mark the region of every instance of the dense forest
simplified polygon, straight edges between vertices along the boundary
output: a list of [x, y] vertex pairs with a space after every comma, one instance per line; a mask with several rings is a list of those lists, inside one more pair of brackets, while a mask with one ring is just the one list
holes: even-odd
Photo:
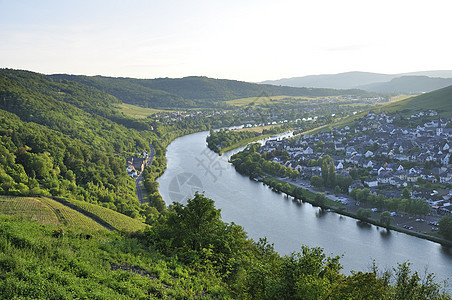
[[141, 206], [135, 195], [135, 183], [125, 172], [125, 156], [134, 153], [149, 150], [150, 143], [157, 139], [157, 134], [148, 130], [151, 125], [127, 118], [113, 109], [112, 104], [119, 102], [116, 98], [93, 88], [74, 82], [55, 82], [43, 75], [24, 71], [1, 70], [0, 75], [0, 153], [0, 192], [9, 195], [34, 195], [39, 194], [68, 197], [99, 204], [137, 218], [144, 218], [146, 209]]

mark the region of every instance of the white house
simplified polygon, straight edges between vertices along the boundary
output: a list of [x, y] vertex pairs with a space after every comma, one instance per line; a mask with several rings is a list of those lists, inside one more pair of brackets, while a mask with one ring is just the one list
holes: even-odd
[[368, 163], [364, 164], [363, 167], [366, 168], [373, 168], [374, 167], [374, 163], [370, 160], [369, 159]]
[[304, 154], [312, 154], [313, 153], [313, 149], [310, 147], [309, 147], [304, 150]]
[[366, 158], [373, 157], [374, 153], [372, 151], [368, 150], [364, 155]]
[[367, 179], [364, 181], [364, 185], [365, 184], [369, 187], [377, 187], [378, 185], [378, 180], [374, 178], [370, 178], [372, 179]]

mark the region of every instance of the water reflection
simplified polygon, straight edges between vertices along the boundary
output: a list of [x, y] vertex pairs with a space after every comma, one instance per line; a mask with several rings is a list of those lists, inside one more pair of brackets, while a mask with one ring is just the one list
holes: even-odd
[[441, 245], [441, 253], [442, 253], [452, 258], [452, 247], [448, 246]]
[[382, 229], [384, 230], [380, 230], [380, 235], [383, 239], [387, 239], [391, 237], [391, 231], [387, 229]]
[[328, 211], [322, 208], [319, 208], [317, 212], [316, 211], [316, 216], [317, 218], [321, 218], [325, 217], [328, 212]]
[[366, 222], [358, 220], [357, 222], [356, 220], [356, 224], [359, 228], [363, 229], [367, 229], [368, 230], [372, 229], [372, 225]]

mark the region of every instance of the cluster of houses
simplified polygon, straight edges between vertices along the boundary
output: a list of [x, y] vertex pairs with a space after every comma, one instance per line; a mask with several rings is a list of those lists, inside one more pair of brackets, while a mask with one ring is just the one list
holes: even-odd
[[[435, 111], [422, 112], [403, 119], [399, 117], [390, 116], [383, 112], [377, 113], [371, 111], [362, 118], [355, 120], [352, 125], [341, 128], [335, 128], [330, 131], [278, 141], [269, 141], [262, 147], [260, 151], [286, 150], [290, 159], [282, 161], [278, 156], [272, 159], [300, 171], [301, 176], [308, 180], [314, 175], [321, 176], [321, 168], [313, 163], [324, 155], [328, 155], [334, 160], [337, 174], [347, 177], [351, 169], [364, 168], [369, 172], [362, 180], [356, 180], [349, 189], [369, 187], [373, 192], [390, 197], [399, 197], [402, 189], [407, 186], [413, 186], [420, 178], [431, 183], [452, 184], [452, 135], [451, 120], [436, 118], [432, 121], [423, 122], [424, 118], [438, 116]], [[413, 193], [413, 197], [420, 197], [431, 201], [432, 205], [444, 205], [449, 208], [449, 200], [452, 195], [446, 190], [432, 196], [430, 191], [421, 191]], [[402, 127], [397, 125], [408, 121], [412, 124], [421, 123], [410, 127]]]
[[138, 156], [132, 156], [127, 158], [126, 160], [127, 168], [126, 170], [129, 176], [133, 177], [137, 177], [144, 169], [150, 158], [148, 153], [146, 151], [142, 153], [141, 157], [137, 155]]

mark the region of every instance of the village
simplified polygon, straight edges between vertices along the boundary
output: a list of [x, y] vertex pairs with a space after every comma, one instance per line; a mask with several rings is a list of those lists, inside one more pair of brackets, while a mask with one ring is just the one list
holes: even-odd
[[432, 110], [407, 116], [391, 115], [381, 111], [377, 113], [371, 111], [361, 118], [357, 119], [351, 124], [325, 132], [294, 137], [290, 139], [268, 141], [260, 150], [261, 154], [275, 152], [283, 154], [271, 156], [271, 160], [292, 168], [299, 171], [302, 179], [309, 180], [315, 176], [322, 176], [321, 166], [317, 162], [324, 157], [331, 158], [334, 163], [336, 174], [349, 179], [348, 194], [354, 189], [369, 189], [371, 194], [382, 195], [387, 198], [401, 198], [403, 189], [406, 188], [410, 191], [412, 199], [421, 199], [427, 202], [431, 208], [431, 213], [438, 215], [450, 214], [452, 209], [451, 201], [452, 197], [452, 133], [452, 120], [440, 118], [437, 112]]

